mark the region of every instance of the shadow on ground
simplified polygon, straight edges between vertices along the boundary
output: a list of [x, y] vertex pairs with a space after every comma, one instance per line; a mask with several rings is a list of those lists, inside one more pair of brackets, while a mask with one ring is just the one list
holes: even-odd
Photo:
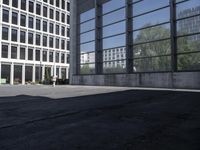
[[0, 97], [0, 150], [200, 150], [200, 93], [161, 91], [131, 90], [127, 91], [79, 97], [58, 99], [53, 99], [42, 97], [35, 97], [23, 95], [15, 97]]

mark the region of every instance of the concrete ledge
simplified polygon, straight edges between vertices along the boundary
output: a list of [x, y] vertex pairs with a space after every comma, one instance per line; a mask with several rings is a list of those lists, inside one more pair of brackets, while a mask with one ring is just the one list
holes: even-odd
[[139, 87], [143, 87], [164, 88], [170, 88], [191, 89], [200, 89], [200, 72], [178, 72], [174, 73], [168, 72], [170, 73], [145, 73], [127, 74], [97, 75], [76, 75], [72, 76], [71, 80], [71, 84], [74, 85], [88, 85], [107, 86], [122, 86]]

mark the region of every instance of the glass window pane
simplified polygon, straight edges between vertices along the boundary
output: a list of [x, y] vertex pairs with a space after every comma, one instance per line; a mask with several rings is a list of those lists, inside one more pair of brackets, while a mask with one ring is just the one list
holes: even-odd
[[95, 72], [95, 64], [84, 64], [80, 66], [80, 74], [94, 74]]
[[103, 14], [104, 14], [117, 9], [122, 7], [125, 6], [125, 0], [112, 0], [108, 2], [103, 4]]
[[85, 32], [91, 30], [93, 30], [95, 27], [95, 20], [92, 20], [81, 24], [80, 27], [80, 33]]
[[108, 26], [104, 27], [103, 30], [103, 37], [111, 36], [114, 35], [122, 33], [125, 33], [126, 27], [126, 22], [124, 21], [119, 23], [118, 23]]
[[126, 60], [121, 60], [119, 61], [114, 61], [104, 62], [103, 65], [103, 72], [106, 73], [125, 73], [126, 71]]
[[80, 43], [82, 43], [95, 40], [95, 31], [94, 30], [89, 32], [88, 32], [80, 35]]
[[91, 52], [87, 53], [81, 52], [80, 60], [81, 64], [90, 63], [94, 63], [95, 61], [95, 52]]
[[163, 71], [170, 71], [171, 69], [171, 56], [165, 56], [161, 57], [154, 57], [148, 58], [138, 59], [134, 59], [134, 71], [137, 72], [146, 72]]
[[109, 38], [107, 38], [103, 39], [103, 49], [107, 49], [115, 47], [118, 47], [125, 46], [126, 42], [126, 38], [125, 34], [121, 34], [123, 35], [116, 36]]
[[95, 42], [89, 42], [91, 43], [81, 44], [80, 47], [80, 51], [83, 52], [90, 52], [95, 51]]
[[95, 18], [95, 9], [91, 9], [91, 10], [85, 12], [80, 15], [80, 22], [83, 22], [89, 20], [93, 18]]

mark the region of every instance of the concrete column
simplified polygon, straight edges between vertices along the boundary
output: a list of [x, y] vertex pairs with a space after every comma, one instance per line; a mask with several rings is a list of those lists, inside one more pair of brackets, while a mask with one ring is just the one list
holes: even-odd
[[51, 76], [54, 76], [54, 66], [51, 66]]
[[43, 65], [42, 68], [42, 79], [41, 77], [42, 81], [44, 80], [45, 72], [45, 65]]
[[70, 78], [69, 77], [69, 67], [67, 65], [66, 70], [66, 79]]
[[10, 84], [13, 85], [14, 83], [14, 65], [15, 64], [11, 63], [10, 76]]
[[61, 72], [61, 67], [59, 67], [59, 79], [63, 78], [62, 77]]
[[32, 76], [32, 82], [35, 83], [35, 64], [33, 65]]
[[22, 67], [22, 85], [25, 85], [25, 64], [23, 64]]
[[0, 63], [0, 86], [1, 84], [1, 61]]

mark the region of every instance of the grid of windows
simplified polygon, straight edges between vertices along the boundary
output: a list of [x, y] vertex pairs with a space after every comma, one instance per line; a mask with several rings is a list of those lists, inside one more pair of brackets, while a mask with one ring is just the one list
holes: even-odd
[[[2, 0], [2, 14], [0, 22], [2, 21], [1, 33], [1, 37], [7, 45], [11, 42], [17, 42], [17, 49], [19, 48], [15, 59], [30, 60], [36, 60], [36, 49], [42, 51], [45, 49], [47, 52], [47, 58], [54, 57], [49, 51], [55, 52], [56, 51], [62, 52], [63, 54], [67, 54], [69, 50], [67, 46], [67, 42], [69, 41], [69, 37], [65, 36], [69, 34], [67, 30], [69, 28], [69, 24], [66, 24], [67, 20], [67, 16], [69, 15], [68, 9], [69, 5], [67, 0], [59, 0], [54, 2], [53, 0], [43, 1], [31, 0], [25, 1], [27, 0], [12, 1]], [[54, 59], [46, 59], [50, 61], [48, 62], [53, 62]], [[12, 47], [8, 47], [11, 55], [11, 48]], [[38, 51], [37, 54], [37, 61], [41, 59], [38, 58]], [[10, 6], [9, 10], [6, 5]], [[61, 60], [57, 61], [61, 63]], [[26, 46], [22, 48], [21, 46]], [[6, 24], [9, 23], [9, 26]], [[67, 62], [67, 60], [64, 61]]]
[[[86, 10], [79, 14], [79, 36], [80, 64], [78, 60], [78, 65], [80, 68], [80, 74], [102, 73], [149, 72], [182, 71], [200, 70], [200, 53], [199, 49], [200, 45], [200, 4], [198, 0], [167, 0], [163, 1], [147, 0], [110, 0], [105, 2], [96, 1], [92, 9]], [[96, 71], [90, 71], [96, 65]], [[95, 58], [99, 58], [98, 62], [95, 62]], [[100, 72], [98, 68], [102, 68]]]

